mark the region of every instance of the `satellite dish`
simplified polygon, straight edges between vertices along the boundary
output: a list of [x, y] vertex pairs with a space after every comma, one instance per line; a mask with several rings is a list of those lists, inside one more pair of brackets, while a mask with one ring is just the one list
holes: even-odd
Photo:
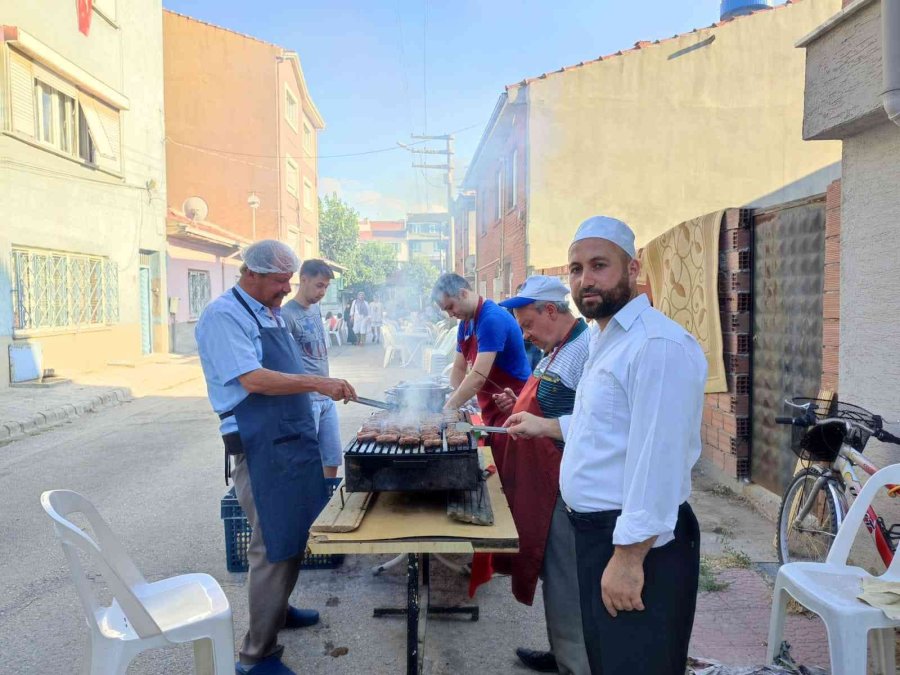
[[209, 211], [207, 203], [201, 197], [193, 196], [184, 201], [182, 208], [183, 213], [192, 221], [202, 221], [206, 220]]

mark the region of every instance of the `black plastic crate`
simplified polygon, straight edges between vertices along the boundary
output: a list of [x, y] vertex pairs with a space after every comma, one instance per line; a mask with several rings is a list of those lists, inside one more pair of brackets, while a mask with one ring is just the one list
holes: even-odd
[[[235, 495], [233, 486], [221, 501], [221, 517], [223, 521], [226, 549], [226, 566], [228, 571], [235, 573], [248, 572], [249, 566], [247, 555], [252, 531], [251, 527]], [[344, 560], [344, 554], [312, 554], [307, 550], [300, 565], [301, 569], [334, 569], [342, 565]], [[325, 478], [329, 491], [329, 495], [333, 494], [341, 482], [341, 478]]]

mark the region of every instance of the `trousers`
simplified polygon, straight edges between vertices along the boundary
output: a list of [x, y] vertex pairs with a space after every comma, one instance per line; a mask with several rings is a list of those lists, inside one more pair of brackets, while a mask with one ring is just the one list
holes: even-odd
[[575, 538], [573, 528], [568, 518], [562, 498], [558, 496], [554, 510], [545, 550], [542, 573], [542, 590], [550, 647], [556, 658], [560, 675], [588, 675], [590, 671], [585, 644], [579, 600], [579, 591], [576, 560]]
[[289, 598], [297, 582], [302, 555], [275, 563], [268, 562], [266, 550], [252, 493], [248, 468], [243, 454], [236, 455], [236, 465], [232, 473], [236, 496], [252, 528], [252, 532], [248, 550], [249, 572], [249, 628], [240, 647], [239, 657], [242, 664], [252, 665], [270, 656], [281, 655], [284, 647], [277, 642], [278, 632], [284, 627]]
[[614, 619], [607, 611], [601, 599], [601, 577], [614, 552], [612, 537], [619, 511], [568, 514], [575, 531], [576, 555], [584, 636], [592, 675], [685, 675], [689, 643], [695, 613], [699, 578], [700, 535], [699, 526], [691, 508], [686, 502], [680, 506], [673, 541], [649, 551], [644, 562], [643, 611], [619, 612]]

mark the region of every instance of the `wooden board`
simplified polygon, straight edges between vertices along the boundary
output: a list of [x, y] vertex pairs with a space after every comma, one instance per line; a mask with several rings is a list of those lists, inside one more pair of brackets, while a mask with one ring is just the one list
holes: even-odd
[[[325, 532], [317, 530], [319, 520], [314, 524], [309, 541], [310, 550], [314, 553], [469, 553], [475, 551], [498, 552], [514, 552], [518, 550], [518, 536], [507, 501], [501, 487], [499, 478], [495, 473], [485, 481], [494, 513], [494, 525], [484, 526], [458, 522], [448, 519], [446, 499], [443, 493], [379, 493], [378, 498], [371, 502], [359, 527], [351, 532]], [[482, 448], [486, 465], [494, 463], [489, 448]], [[336, 492], [332, 499], [340, 501], [340, 495]]]
[[310, 529], [311, 532], [331, 532], [338, 533], [354, 531], [359, 527], [368, 508], [374, 497], [373, 493], [362, 493], [358, 492], [348, 493], [343, 490], [344, 483], [342, 482], [324, 509]]

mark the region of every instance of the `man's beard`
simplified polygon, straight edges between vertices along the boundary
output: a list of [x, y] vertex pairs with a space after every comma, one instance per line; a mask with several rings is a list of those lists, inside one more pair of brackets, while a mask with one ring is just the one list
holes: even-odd
[[[594, 287], [581, 289], [577, 297], [573, 296], [574, 301], [581, 314], [587, 319], [598, 320], [612, 317], [630, 301], [632, 293], [629, 277], [627, 273], [622, 276], [619, 283], [614, 288], [607, 290], [598, 289]], [[600, 295], [598, 303], [596, 294], [592, 299], [596, 303], [588, 306], [584, 303], [584, 295], [586, 291]]]

